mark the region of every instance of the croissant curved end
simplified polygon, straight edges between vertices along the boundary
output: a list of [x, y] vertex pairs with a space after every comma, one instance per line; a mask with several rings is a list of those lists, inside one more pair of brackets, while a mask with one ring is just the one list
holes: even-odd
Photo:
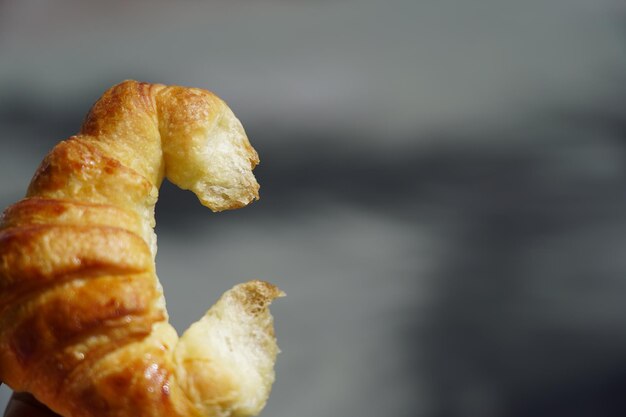
[[258, 414], [268, 398], [274, 378], [274, 364], [278, 351], [269, 306], [272, 300], [285, 294], [276, 287], [263, 281], [252, 281], [229, 289], [209, 311], [180, 337], [168, 322], [164, 296], [155, 272], [156, 237], [154, 233], [154, 209], [160, 184], [165, 177], [182, 188], [192, 190], [204, 205], [215, 211], [242, 207], [258, 198], [259, 187], [251, 171], [260, 162], [239, 121], [223, 101], [210, 92], [201, 89], [142, 83], [130, 80], [110, 88], [92, 107], [79, 133], [57, 145], [43, 161], [32, 179], [25, 199], [8, 208], [0, 220], [0, 379], [17, 391], [27, 391], [56, 412], [66, 417], [133, 416], [245, 416]]

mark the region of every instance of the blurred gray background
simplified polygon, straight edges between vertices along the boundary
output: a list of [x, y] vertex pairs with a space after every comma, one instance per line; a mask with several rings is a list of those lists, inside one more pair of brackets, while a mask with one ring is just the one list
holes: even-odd
[[[273, 307], [281, 347], [274, 390], [263, 417], [366, 417], [617, 416], [626, 414], [626, 6], [619, 0], [370, 0], [110, 1], [104, 2], [15, 0], [0, 2], [0, 206], [6, 206], [21, 198], [39, 161], [56, 142], [76, 132], [88, 108], [109, 86], [127, 78], [208, 88], [225, 99], [241, 119], [263, 162], [255, 171], [262, 186], [262, 200], [241, 211], [213, 214], [199, 205], [193, 196], [165, 183], [157, 210], [159, 241], [158, 267], [173, 323], [180, 332], [203, 314], [222, 292], [241, 281], [258, 278], [275, 282], [289, 294]], [[0, 387], [0, 409], [4, 409], [10, 390]]]

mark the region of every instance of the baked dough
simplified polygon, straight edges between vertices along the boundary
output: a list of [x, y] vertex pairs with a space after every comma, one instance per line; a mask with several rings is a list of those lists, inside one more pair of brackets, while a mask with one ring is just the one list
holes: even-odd
[[228, 106], [212, 93], [200, 89], [126, 81], [109, 89], [92, 107], [79, 133], [58, 144], [44, 159], [30, 183], [26, 198], [5, 210], [0, 225], [0, 379], [16, 391], [27, 391], [56, 412], [67, 417], [247, 416], [258, 414], [265, 404], [275, 377], [273, 368], [278, 350], [268, 305], [283, 292], [267, 282], [255, 281], [235, 286], [180, 337], [168, 322], [163, 293], [155, 272], [156, 237], [154, 233], [154, 208], [164, 176], [182, 188], [192, 190], [203, 204], [214, 211], [239, 208], [258, 198], [258, 185], [251, 171], [260, 162], [242, 127]]

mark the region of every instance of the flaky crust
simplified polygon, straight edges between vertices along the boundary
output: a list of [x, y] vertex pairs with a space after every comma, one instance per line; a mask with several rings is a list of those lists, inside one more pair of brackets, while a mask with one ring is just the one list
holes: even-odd
[[213, 416], [244, 416], [258, 414], [267, 400], [274, 378], [273, 367], [278, 350], [268, 305], [283, 293], [269, 283], [253, 281], [234, 287], [180, 337], [168, 322], [163, 294], [155, 272], [156, 238], [154, 234], [154, 207], [164, 176], [182, 188], [192, 190], [203, 204], [214, 211], [239, 208], [258, 198], [258, 185], [251, 171], [260, 162], [242, 127], [227, 105], [212, 93], [200, 89], [125, 81], [107, 91], [92, 107], [79, 134], [59, 143], [44, 159], [31, 181], [26, 198], [5, 210], [0, 223], [0, 379], [17, 391], [27, 391], [58, 413], [66, 417]]

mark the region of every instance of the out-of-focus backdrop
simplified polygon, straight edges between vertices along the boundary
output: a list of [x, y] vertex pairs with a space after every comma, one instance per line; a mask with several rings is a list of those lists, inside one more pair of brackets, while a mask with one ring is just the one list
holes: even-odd
[[[368, 0], [108, 1], [104, 2], [15, 0], [0, 2], [0, 206], [20, 200], [39, 161], [56, 142], [76, 132], [88, 108], [106, 88], [126, 78], [210, 88], [228, 102], [243, 123], [263, 162], [255, 171], [262, 186], [262, 200], [243, 210], [215, 215], [200, 206], [192, 195], [165, 184], [157, 210], [159, 241], [158, 267], [173, 322], [181, 332], [233, 284], [254, 278], [272, 281], [289, 293], [273, 307], [281, 347], [274, 390], [263, 416], [281, 417], [369, 417], [614, 416], [626, 414], [626, 56], [626, 6], [619, 0]], [[10, 390], [0, 388], [0, 409], [4, 409]]]

